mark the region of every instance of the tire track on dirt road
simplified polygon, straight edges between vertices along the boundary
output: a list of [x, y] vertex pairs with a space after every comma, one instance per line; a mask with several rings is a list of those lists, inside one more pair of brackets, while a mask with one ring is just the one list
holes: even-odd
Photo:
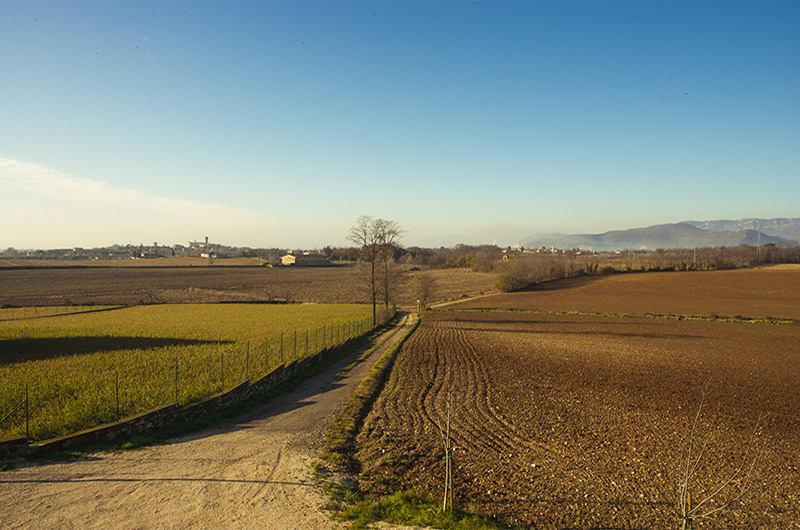
[[402, 328], [367, 357], [342, 373], [359, 356], [391, 334], [391, 330], [374, 339], [360, 350], [305, 381], [293, 390], [212, 429], [175, 439], [163, 445], [119, 453], [95, 453], [71, 462], [19, 463], [14, 471], [0, 473], [0, 509], [3, 529], [55, 528], [64, 529], [114, 528], [118, 529], [273, 528], [287, 530], [340, 530], [344, 525], [331, 519], [320, 508], [325, 501], [312, 479], [310, 465], [321, 443], [323, 429], [333, 415], [350, 396], [374, 362], [399, 339], [410, 325], [410, 319], [406, 318], [394, 328]]

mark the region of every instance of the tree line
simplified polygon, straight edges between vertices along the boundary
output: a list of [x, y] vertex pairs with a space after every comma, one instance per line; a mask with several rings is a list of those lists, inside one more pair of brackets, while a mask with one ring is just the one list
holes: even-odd
[[770, 244], [759, 247], [741, 245], [734, 247], [711, 247], [691, 249], [658, 249], [654, 251], [631, 250], [609, 253], [580, 253], [573, 251], [564, 251], [557, 254], [521, 254], [496, 265], [497, 274], [496, 285], [502, 291], [516, 291], [547, 281], [578, 276], [631, 272], [721, 270], [753, 267], [761, 265], [785, 263], [800, 263], [800, 246], [786, 247]]
[[[625, 272], [717, 270], [752, 267], [763, 264], [800, 263], [800, 246], [787, 247], [770, 244], [759, 246], [741, 245], [734, 247], [711, 247], [688, 249], [627, 250], [615, 252], [588, 252], [577, 250], [552, 250], [542, 249], [531, 252], [514, 251], [491, 245], [457, 245], [451, 248], [402, 247], [400, 240], [406, 232], [394, 221], [363, 215], [349, 231], [347, 238], [358, 246], [348, 249], [325, 248], [322, 252], [332, 258], [359, 263], [365, 289], [373, 307], [373, 321], [377, 322], [377, 301], [382, 301], [386, 312], [400, 277], [399, 264], [436, 269], [457, 268], [468, 268], [478, 272], [496, 272], [496, 288], [506, 292], [519, 290], [547, 281], [578, 276]], [[423, 308], [434, 287], [427, 277], [416, 289]]]

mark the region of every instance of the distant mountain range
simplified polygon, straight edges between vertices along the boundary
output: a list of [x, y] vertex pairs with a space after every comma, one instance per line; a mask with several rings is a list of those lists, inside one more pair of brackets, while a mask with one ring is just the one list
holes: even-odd
[[520, 244], [526, 248], [554, 247], [564, 249], [578, 248], [583, 250], [606, 251], [629, 249], [687, 248], [750, 245], [758, 245], [760, 229], [760, 244], [797, 245], [800, 240], [800, 218], [778, 218], [776, 219], [754, 219], [703, 221], [690, 221], [617, 231], [611, 231], [600, 234], [535, 234], [530, 236]]

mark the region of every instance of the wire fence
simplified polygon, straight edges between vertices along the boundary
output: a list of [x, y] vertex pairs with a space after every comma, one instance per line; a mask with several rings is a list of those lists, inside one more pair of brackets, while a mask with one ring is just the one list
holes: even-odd
[[375, 328], [371, 316], [266, 337], [261, 341], [242, 341], [222, 346], [218, 343], [179, 347], [174, 353], [137, 359], [91, 373], [71, 374], [56, 378], [44, 378], [13, 391], [6, 384], [5, 396], [0, 396], [0, 439], [25, 435], [29, 440], [45, 440], [115, 421], [171, 403], [188, 404], [225, 391], [243, 382], [256, 380], [277, 368], [339, 346], [352, 339], [367, 334]]

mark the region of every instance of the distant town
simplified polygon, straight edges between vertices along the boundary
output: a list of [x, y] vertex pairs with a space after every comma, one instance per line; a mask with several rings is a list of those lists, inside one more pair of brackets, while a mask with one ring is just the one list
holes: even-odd
[[55, 260], [146, 260], [170, 257], [190, 257], [212, 259], [237, 258], [260, 258], [267, 263], [276, 264], [289, 261], [293, 258], [315, 256], [325, 259], [338, 258], [342, 260], [356, 259], [355, 249], [336, 249], [338, 253], [329, 247], [322, 250], [305, 250], [274, 248], [255, 248], [230, 246], [225, 244], [211, 242], [208, 237], [201, 241], [189, 241], [185, 244], [161, 245], [156, 241], [149, 245], [115, 244], [107, 247], [89, 248], [78, 247], [57, 249], [21, 250], [10, 248], [0, 252], [0, 258]]
[[[161, 245], [154, 241], [151, 245], [115, 244], [107, 247], [89, 248], [79, 247], [56, 249], [22, 250], [10, 248], [0, 252], [0, 259], [84, 261], [137, 260], [154, 260], [180, 257], [219, 260], [234, 258], [258, 258], [267, 266], [316, 266], [340, 263], [355, 263], [358, 259], [358, 249], [354, 247], [326, 247], [318, 249], [256, 248], [232, 246], [213, 242], [207, 237], [200, 241], [189, 241], [185, 244]], [[530, 249], [517, 245], [501, 248], [494, 245], [457, 245], [452, 248], [423, 248], [414, 246], [395, 249], [395, 261], [410, 265], [467, 266], [466, 257], [480, 254], [490, 261], [526, 254], [594, 254], [590, 251], [572, 250], [561, 250], [554, 247], [545, 247]]]

